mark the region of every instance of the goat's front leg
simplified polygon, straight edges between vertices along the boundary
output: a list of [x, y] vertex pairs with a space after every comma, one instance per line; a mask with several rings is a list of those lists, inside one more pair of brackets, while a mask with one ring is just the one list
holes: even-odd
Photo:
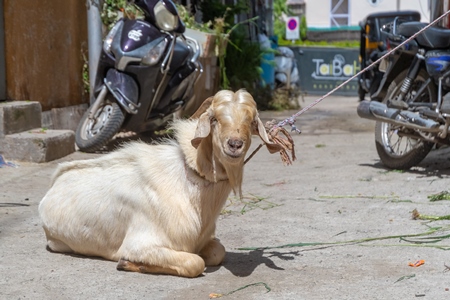
[[175, 275], [185, 277], [196, 277], [203, 273], [205, 266], [204, 260], [198, 255], [186, 252], [178, 251], [166, 248], [155, 248], [148, 251], [143, 251], [146, 255], [139, 254], [138, 256], [134, 255], [120, 259], [117, 266], [118, 270], [146, 273], [162, 274]]
[[224, 247], [217, 238], [212, 238], [200, 252], [199, 254], [204, 260], [205, 261], [205, 265], [210, 266], [216, 266], [220, 264], [223, 260], [226, 252]]

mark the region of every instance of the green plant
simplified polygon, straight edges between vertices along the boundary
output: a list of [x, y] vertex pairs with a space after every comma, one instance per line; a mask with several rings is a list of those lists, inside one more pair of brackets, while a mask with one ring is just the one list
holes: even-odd
[[306, 16], [304, 15], [301, 16], [300, 25], [300, 39], [304, 41], [305, 40], [307, 39], [307, 27]]
[[213, 33], [212, 26], [212, 21], [209, 21], [205, 23], [200, 23], [196, 22], [194, 17], [186, 7], [179, 4], [176, 4], [177, 9], [181, 20], [183, 21], [187, 28], [189, 28], [209, 33]]
[[225, 29], [228, 25], [225, 21], [225, 16], [222, 18], [216, 18], [214, 24], [214, 30], [216, 37], [216, 55], [219, 59], [219, 65], [221, 85], [224, 89], [227, 89], [229, 84], [228, 78], [226, 73], [226, 69], [225, 60], [227, 53], [227, 47], [230, 35], [232, 31], [231, 29], [227, 34], [224, 34]]
[[414, 209], [412, 213], [412, 217], [415, 221], [416, 219], [423, 220], [435, 221], [444, 220], [450, 220], [450, 215], [443, 215], [439, 216], [435, 215], [428, 215], [420, 214], [417, 209]]
[[233, 6], [223, 5], [220, 1], [215, 0], [211, 1], [202, 1], [200, 5], [203, 15], [203, 24], [196, 22], [189, 9], [181, 5], [177, 5], [178, 12], [186, 27], [215, 35], [215, 54], [218, 58], [219, 63], [220, 81], [220, 87], [223, 89], [234, 89], [245, 88], [250, 91], [254, 83], [260, 80], [260, 74], [263, 72], [260, 66], [263, 53], [258, 43], [248, 41], [245, 34], [240, 25], [247, 23], [253, 23], [258, 17], [247, 20], [234, 24], [233, 22], [235, 14], [248, 10], [248, 5], [246, 1], [240, 0]]
[[281, 46], [308, 46], [315, 47], [313, 46], [326, 47], [351, 48], [359, 48], [360, 44], [360, 40], [354, 40], [332, 41], [312, 41], [308, 40], [304, 41], [298, 40], [293, 43], [291, 40], [286, 40], [282, 38], [277, 42]]
[[84, 50], [83, 49], [81, 53], [83, 61], [82, 73], [83, 91], [84, 93], [89, 94], [90, 90], [89, 68], [89, 66], [88, 59], [86, 53], [88, 51]]
[[280, 38], [284, 38], [285, 36], [285, 27], [286, 29], [285, 21], [283, 17], [289, 15], [293, 15], [286, 4], [286, 0], [274, 0], [273, 5], [273, 12], [274, 24], [273, 22], [274, 30], [274, 34]]
[[[242, 39], [238, 37], [240, 35], [235, 33], [241, 24], [252, 22], [259, 17], [255, 17], [235, 24], [233, 21], [235, 15], [248, 10], [248, 2], [243, 0], [238, 0], [235, 5], [224, 5], [220, 0], [212, 0], [210, 1], [204, 1], [200, 2], [200, 7], [203, 13], [203, 21], [208, 23], [212, 21], [212, 28], [216, 38], [216, 55], [219, 60], [220, 79], [221, 81], [220, 87], [223, 89], [228, 89], [235, 84], [230, 84], [229, 76], [230, 77], [236, 76], [235, 68], [231, 73], [229, 72], [236, 64], [235, 60], [230, 63], [229, 52], [238, 51], [240, 57], [250, 54], [244, 49], [242, 47], [250, 45], [249, 43], [244, 44]], [[252, 67], [250, 71], [256, 71], [257, 77], [261, 73], [259, 69]], [[243, 79], [249, 78], [249, 77], [237, 76]], [[261, 53], [258, 50], [255, 54]], [[240, 65], [241, 69], [243, 69], [243, 65]], [[258, 60], [258, 67], [260, 65]], [[252, 52], [254, 49], [250, 49]]]
[[201, 24], [195, 21], [194, 16], [183, 6], [177, 4], [177, 9], [181, 18], [188, 28], [212, 34], [215, 36], [215, 54], [219, 60], [219, 67], [221, 83], [221, 86], [228, 87], [228, 79], [226, 73], [225, 61], [226, 53], [226, 47], [227, 47], [230, 35], [233, 30], [233, 28], [230, 29], [229, 24], [225, 22], [228, 13], [232, 9], [224, 7], [224, 8], [222, 17], [215, 18], [213, 23], [210, 19], [205, 23]]
[[233, 6], [228, 3], [223, 5], [222, 0], [202, 0], [199, 4], [200, 9], [202, 12], [202, 20], [204, 23], [213, 22], [219, 18], [223, 18], [225, 24], [234, 24], [234, 16], [244, 12], [247, 12], [249, 8], [248, 1], [244, 0], [238, 0]]
[[254, 83], [259, 82], [262, 72], [261, 65], [261, 61], [265, 52], [261, 48], [259, 43], [247, 40], [244, 29], [240, 28], [231, 34], [226, 50], [224, 73], [226, 79], [222, 81], [222, 88], [230, 88], [235, 89], [246, 88], [251, 94], [254, 89]]
[[272, 100], [274, 91], [270, 85], [260, 86], [260, 84], [256, 84], [251, 86], [247, 89], [250, 92], [254, 99], [257, 104], [258, 110], [269, 110], [273, 109], [273, 106], [269, 104]]
[[241, 198], [237, 197], [232, 197], [228, 198], [228, 202], [224, 209], [222, 210], [221, 214], [230, 214], [238, 212], [238, 213], [243, 214], [255, 209], [267, 210], [276, 207], [281, 206], [281, 204], [277, 204], [270, 201], [268, 201], [266, 197], [257, 196], [252, 194], [248, 194]]
[[130, 19], [142, 18], [142, 12], [137, 7], [126, 0], [104, 0], [101, 15], [102, 22], [109, 30], [113, 26], [116, 21], [125, 16]]
[[444, 200], [450, 200], [450, 192], [446, 191], [443, 191], [437, 194], [429, 195], [428, 198], [432, 202]]
[[284, 110], [297, 109], [301, 107], [298, 102], [298, 98], [300, 95], [300, 89], [296, 87], [291, 86], [290, 88], [277, 88], [272, 92], [272, 96], [267, 105], [269, 110], [275, 110], [280, 111]]

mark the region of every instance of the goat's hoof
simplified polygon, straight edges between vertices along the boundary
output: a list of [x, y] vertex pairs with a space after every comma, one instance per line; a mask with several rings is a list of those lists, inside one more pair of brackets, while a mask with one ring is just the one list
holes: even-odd
[[154, 267], [148, 266], [142, 263], [137, 263], [121, 258], [117, 264], [117, 270], [122, 271], [136, 272], [143, 273], [154, 273], [156, 272], [152, 269], [157, 269], [157, 267]]
[[137, 272], [139, 271], [134, 269], [136, 269], [134, 264], [127, 260], [122, 258], [123, 259], [120, 259], [117, 265], [117, 270], [122, 271], [132, 271]]
[[221, 264], [226, 254], [225, 247], [221, 244], [219, 239], [214, 238], [201, 250], [200, 255], [203, 259], [206, 265], [209, 266], [216, 266]]

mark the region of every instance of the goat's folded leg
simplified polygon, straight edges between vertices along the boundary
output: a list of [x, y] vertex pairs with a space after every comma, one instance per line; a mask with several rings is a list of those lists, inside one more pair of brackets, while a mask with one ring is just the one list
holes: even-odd
[[[203, 273], [205, 267], [205, 263], [201, 257], [195, 254], [164, 248], [158, 248], [150, 251], [149, 256], [145, 256], [138, 259], [134, 259], [129, 257], [120, 259], [117, 266], [117, 270], [147, 273], [162, 274], [175, 275], [185, 277], [196, 277]], [[142, 262], [143, 260], [148, 262]]]
[[67, 244], [52, 236], [52, 235], [48, 229], [44, 226], [44, 230], [47, 240], [47, 249], [52, 252], [65, 253], [72, 253], [74, 252]]
[[220, 264], [223, 260], [226, 252], [224, 247], [220, 242], [218, 239], [214, 238], [208, 242], [204, 248], [200, 251], [199, 255], [204, 259], [206, 267], [207, 266], [216, 266]]

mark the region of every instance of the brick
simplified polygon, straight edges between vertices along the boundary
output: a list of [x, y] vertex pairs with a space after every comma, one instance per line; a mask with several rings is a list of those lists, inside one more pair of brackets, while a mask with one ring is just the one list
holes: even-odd
[[2, 153], [6, 159], [39, 163], [46, 162], [61, 158], [75, 152], [75, 135], [73, 131], [69, 130], [43, 130], [39, 128], [5, 136], [0, 142], [0, 153]]
[[73, 106], [61, 108], [55, 108], [51, 109], [52, 125], [53, 125], [52, 129], [67, 129], [71, 130], [76, 131], [78, 124], [89, 105], [85, 104], [83, 105]]
[[31, 101], [13, 101], [11, 102], [0, 102], [0, 138], [1, 138], [7, 135], [21, 132], [35, 128], [41, 127], [41, 106], [39, 102]]

